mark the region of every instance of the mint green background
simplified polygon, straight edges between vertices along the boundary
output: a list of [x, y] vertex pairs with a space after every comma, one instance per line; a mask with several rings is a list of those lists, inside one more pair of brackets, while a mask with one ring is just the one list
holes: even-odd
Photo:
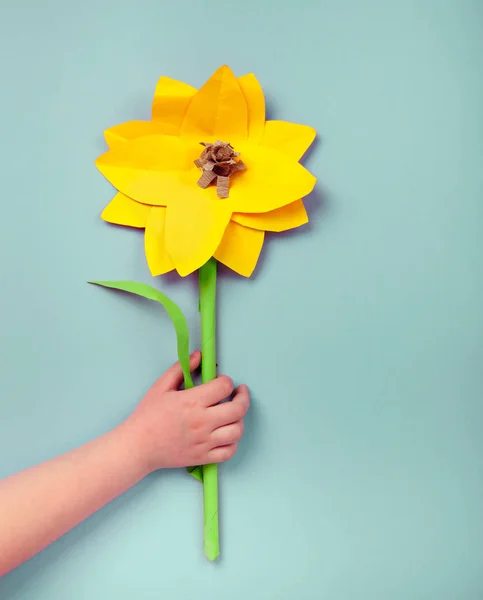
[[[222, 371], [251, 386], [254, 401], [238, 457], [221, 469], [222, 562], [212, 566], [202, 556], [200, 486], [182, 471], [155, 474], [0, 582], [1, 600], [157, 600], [273, 600], [474, 600], [483, 598], [483, 246], [483, 2], [475, 0], [265, 2], [261, 0], [177, 3], [156, 0], [2, 1], [0, 11], [1, 284], [0, 475], [5, 475], [65, 451], [107, 430], [128, 414], [150, 384], [175, 358], [174, 334], [159, 308], [85, 285], [86, 279], [133, 278], [150, 283], [140, 233], [111, 227], [97, 218], [113, 191], [92, 165], [104, 148], [102, 129], [126, 120], [148, 118], [155, 80], [163, 73], [198, 85], [225, 61], [239, 74], [254, 70], [265, 87], [271, 117], [310, 123], [319, 130], [319, 143], [306, 162], [321, 182], [308, 204], [312, 223], [301, 231], [268, 239], [256, 276], [248, 281], [222, 271], [219, 290], [220, 360]], [[195, 282], [172, 277], [154, 283], [180, 303], [198, 340]]]

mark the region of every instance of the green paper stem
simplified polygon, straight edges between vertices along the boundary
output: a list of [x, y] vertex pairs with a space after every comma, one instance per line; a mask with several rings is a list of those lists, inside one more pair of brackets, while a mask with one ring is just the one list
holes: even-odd
[[[206, 264], [199, 269], [200, 314], [201, 324], [202, 381], [204, 383], [216, 378], [216, 287], [217, 265], [215, 258], [211, 258]], [[218, 490], [218, 471], [216, 463], [202, 466], [204, 517], [204, 551], [206, 556], [210, 561], [214, 561], [220, 555], [219, 544]]]

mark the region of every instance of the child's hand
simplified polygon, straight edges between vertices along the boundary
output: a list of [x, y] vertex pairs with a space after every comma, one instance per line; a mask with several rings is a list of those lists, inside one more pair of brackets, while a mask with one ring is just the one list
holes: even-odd
[[[221, 401], [229, 397], [234, 389], [233, 381], [228, 377], [223, 375], [212, 381], [190, 389], [179, 391], [183, 378], [179, 363], [175, 363], [151, 388], [124, 425], [130, 432], [130, 438], [133, 444], [132, 451], [139, 455], [144, 467], [148, 472], [162, 468], [182, 467], [226, 461], [233, 456], [243, 432], [243, 418], [248, 409], [250, 400], [248, 389], [245, 385], [238, 387], [232, 401], [218, 405]], [[198, 350], [190, 356], [190, 370], [196, 369], [200, 363], [201, 354]]]

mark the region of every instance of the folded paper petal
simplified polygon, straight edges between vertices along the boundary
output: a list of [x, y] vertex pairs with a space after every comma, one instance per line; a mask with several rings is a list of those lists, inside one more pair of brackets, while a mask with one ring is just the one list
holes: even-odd
[[158, 81], [155, 91], [152, 109], [152, 117], [153, 121], [160, 121], [171, 124], [176, 130], [176, 134], [179, 133], [185, 114], [192, 97], [196, 94], [197, 89], [185, 83], [163, 76]]
[[221, 242], [214, 255], [217, 260], [236, 272], [241, 275], [246, 277], [250, 277], [254, 270], [263, 246], [264, 236], [264, 232], [246, 227], [232, 221], [230, 221]]
[[248, 123], [247, 102], [241, 90], [240, 85], [229, 67], [224, 66], [219, 68], [193, 97], [186, 112], [181, 129], [181, 135], [193, 137], [199, 141], [213, 142], [218, 139], [226, 142], [232, 142], [237, 139], [246, 139], [248, 132]]
[[150, 207], [135, 201], [121, 193], [117, 193], [101, 214], [102, 219], [110, 223], [138, 228], [145, 228], [150, 211]]
[[111, 148], [117, 143], [122, 143], [128, 140], [143, 136], [154, 135], [177, 135], [180, 129], [168, 123], [152, 121], [130, 121], [110, 128], [105, 131], [104, 135], [107, 145]]
[[145, 236], [145, 252], [148, 266], [152, 275], [155, 276], [166, 273], [174, 269], [174, 264], [166, 249], [165, 242], [166, 218], [166, 207], [151, 207], [146, 225]]
[[265, 231], [279, 232], [295, 228], [307, 223], [309, 219], [302, 200], [297, 201], [280, 208], [264, 213], [257, 214], [241, 213], [234, 213], [232, 216], [232, 221], [254, 229]]
[[259, 213], [271, 211], [296, 201], [310, 193], [315, 185], [316, 178], [299, 163], [279, 152], [268, 148], [247, 144], [246, 151], [240, 150], [247, 169], [230, 177], [230, 192], [229, 199], [233, 212], [252, 213]]
[[274, 120], [265, 122], [265, 128], [264, 135], [261, 141], [262, 146], [275, 149], [298, 161], [303, 155], [315, 139], [316, 135], [316, 131], [312, 127], [283, 121], [276, 121]]
[[179, 193], [169, 201], [167, 208], [166, 231], [165, 236], [166, 248], [174, 263], [176, 269], [181, 276], [186, 276], [200, 267], [212, 256], [219, 245], [231, 216], [231, 211], [227, 202], [223, 200], [210, 198], [202, 189], [195, 186], [185, 186], [180, 188]]
[[252, 73], [239, 77], [238, 81], [247, 103], [248, 115], [248, 134], [250, 141], [259, 142], [262, 138], [264, 132], [265, 122], [265, 98], [260, 84], [254, 74]]
[[194, 170], [193, 161], [199, 154], [198, 148], [192, 144], [187, 144], [180, 137], [166, 136], [148, 136], [126, 141], [124, 144], [117, 144], [97, 159], [96, 164], [101, 173], [120, 191], [131, 198], [141, 203], [158, 206], [166, 206], [168, 198], [176, 194], [180, 186], [179, 175], [183, 170]]

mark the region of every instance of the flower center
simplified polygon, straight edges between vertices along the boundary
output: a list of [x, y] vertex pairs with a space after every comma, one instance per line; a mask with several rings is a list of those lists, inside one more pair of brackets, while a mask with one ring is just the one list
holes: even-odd
[[230, 143], [219, 141], [213, 143], [201, 142], [204, 148], [200, 158], [194, 161], [195, 165], [202, 169], [202, 174], [197, 183], [200, 187], [205, 188], [216, 182], [217, 190], [217, 194], [219, 198], [228, 198], [229, 194], [229, 185], [230, 177], [238, 171], [244, 170], [246, 167], [242, 161], [238, 159], [240, 153], [235, 151]]

